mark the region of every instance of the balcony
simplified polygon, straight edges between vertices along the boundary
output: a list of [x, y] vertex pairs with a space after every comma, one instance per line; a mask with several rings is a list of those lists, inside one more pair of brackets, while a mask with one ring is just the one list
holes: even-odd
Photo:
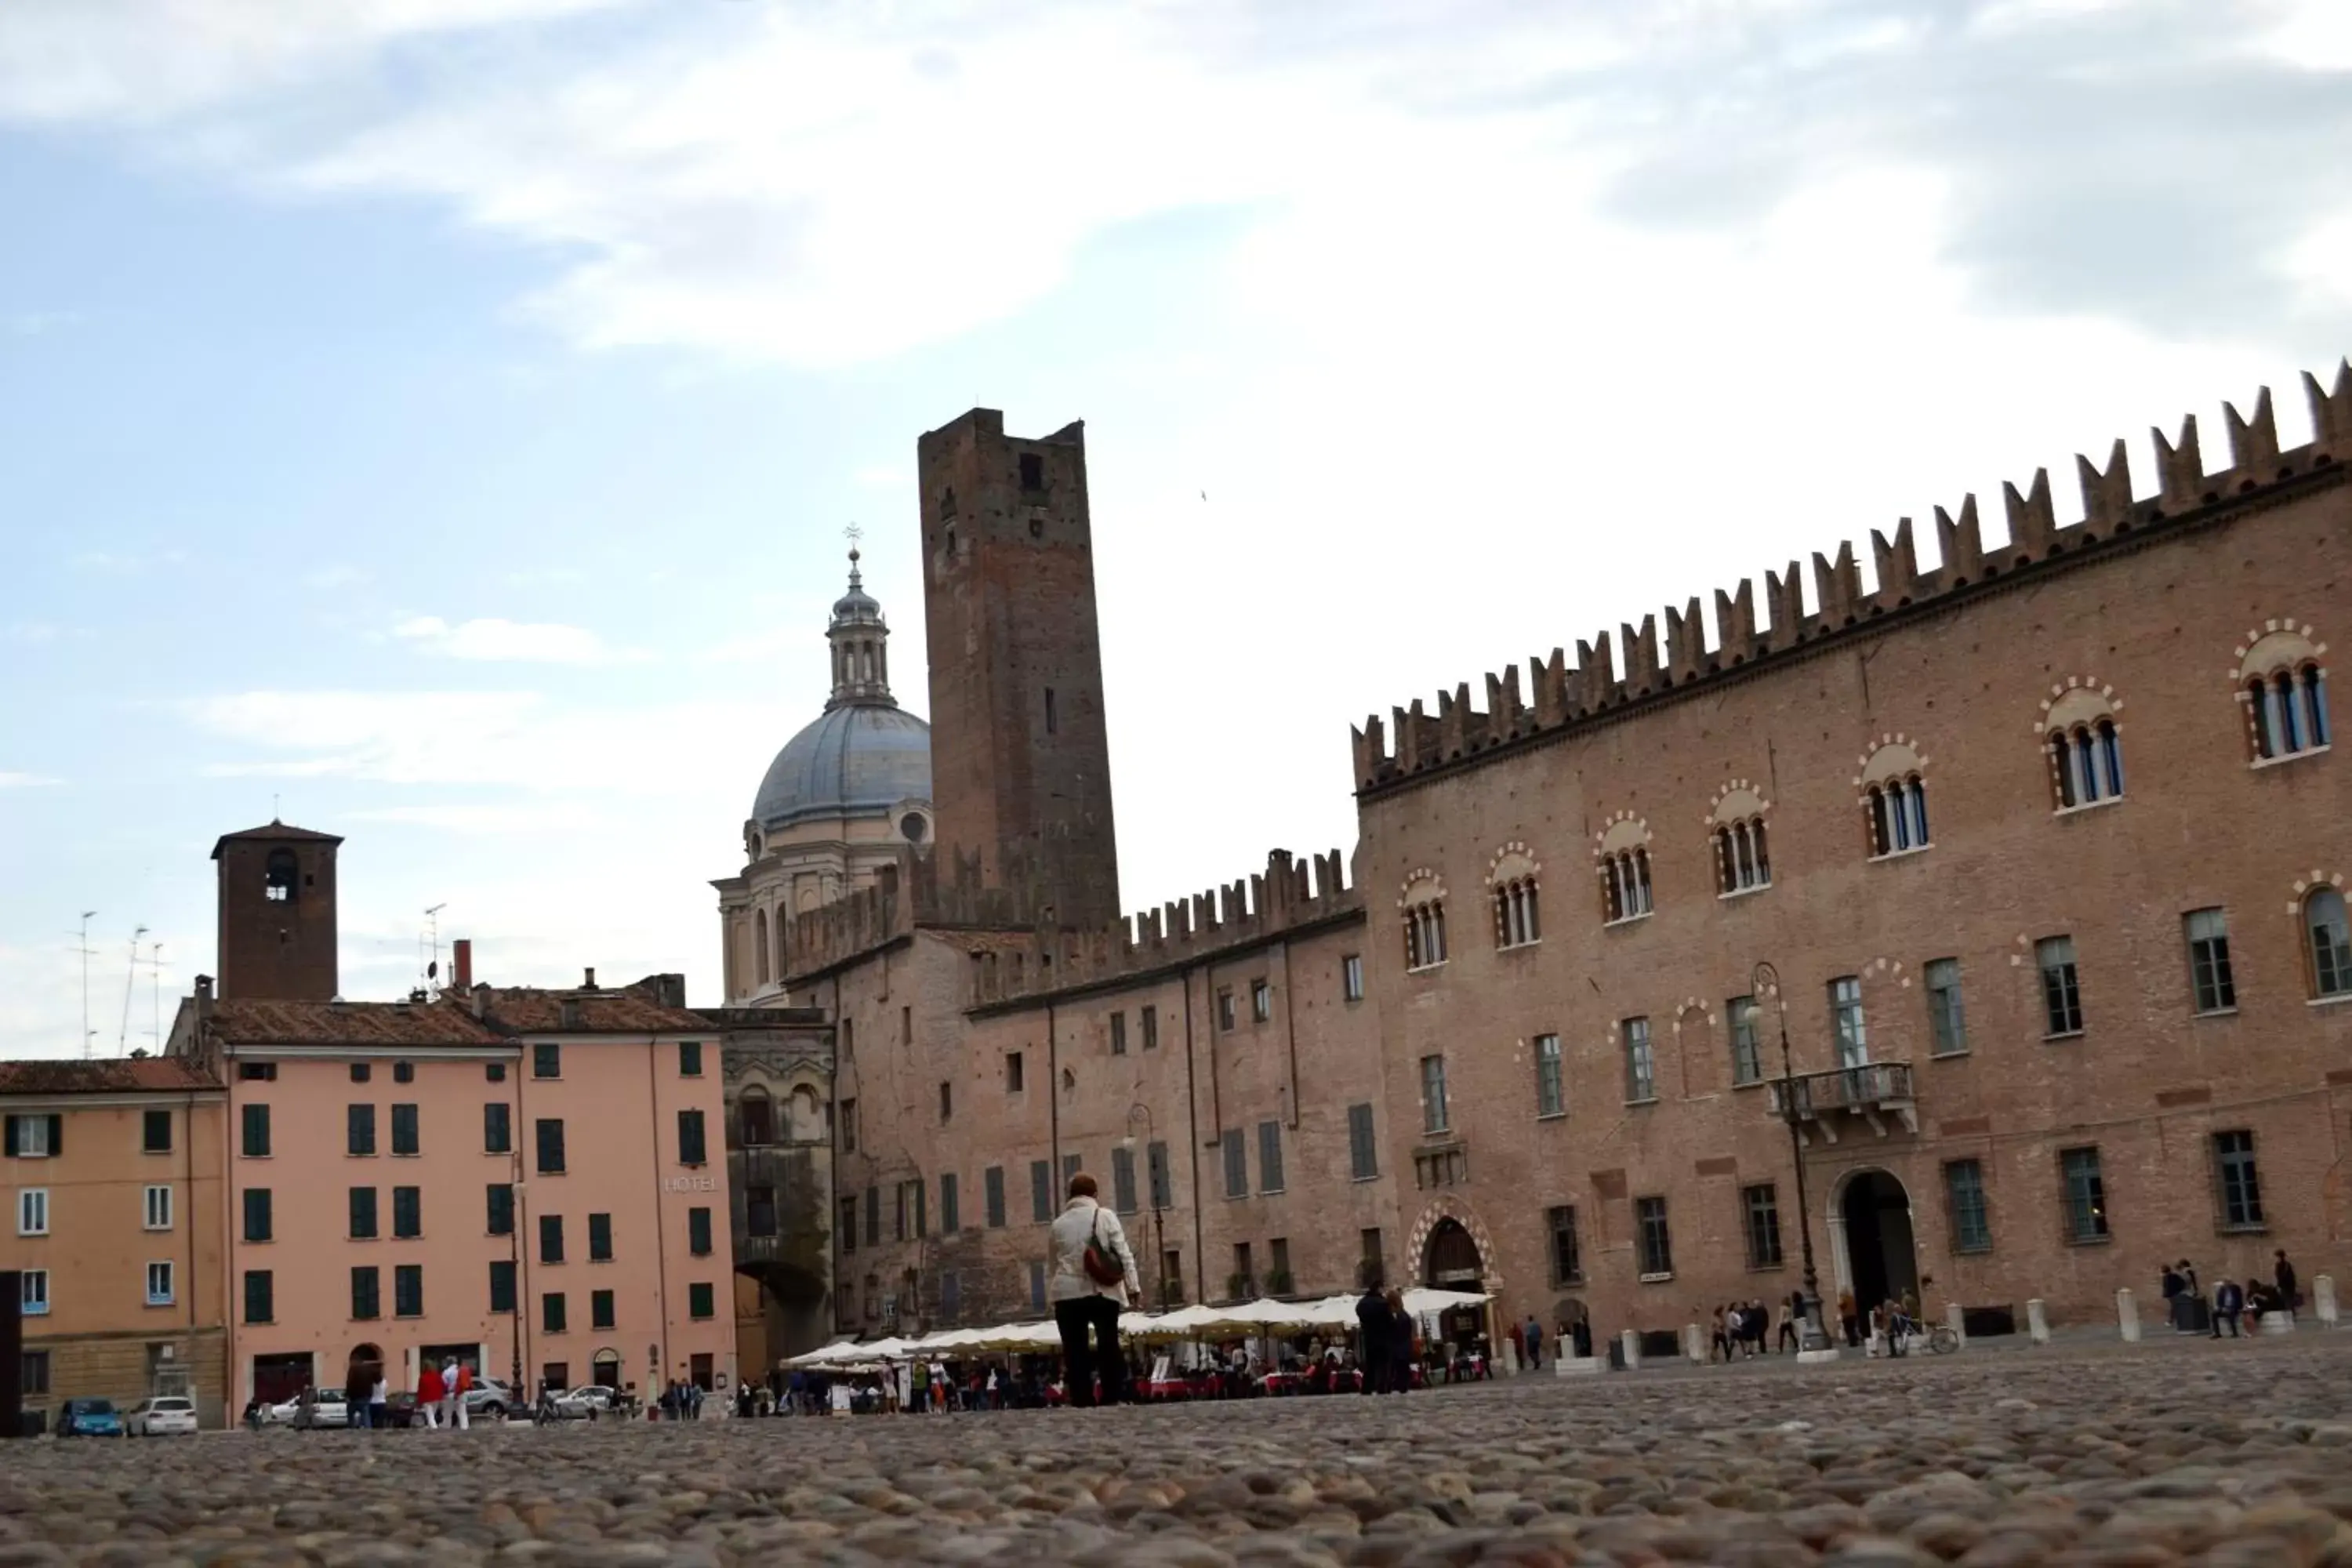
[[1889, 1135], [1889, 1121], [1899, 1121], [1903, 1129], [1915, 1135], [1919, 1131], [1911, 1065], [1906, 1062], [1884, 1062], [1807, 1074], [1769, 1082], [1770, 1109], [1777, 1117], [1794, 1121], [1801, 1137], [1809, 1142], [1815, 1130], [1830, 1143], [1838, 1142], [1841, 1124], [1853, 1118], [1864, 1121], [1879, 1138]]

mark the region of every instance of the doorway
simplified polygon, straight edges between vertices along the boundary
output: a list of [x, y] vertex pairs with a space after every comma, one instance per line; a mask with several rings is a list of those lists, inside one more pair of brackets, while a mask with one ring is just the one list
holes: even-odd
[[[1483, 1262], [1475, 1238], [1459, 1221], [1450, 1217], [1440, 1220], [1431, 1232], [1424, 1249], [1423, 1283], [1433, 1288], [1476, 1293], [1482, 1290]], [[1439, 1315], [1439, 1337], [1466, 1352], [1476, 1348], [1486, 1331], [1484, 1306], [1450, 1307]]]
[[1918, 1278], [1908, 1194], [1899, 1181], [1885, 1171], [1855, 1172], [1843, 1183], [1832, 1218], [1844, 1267], [1842, 1271], [1854, 1296], [1859, 1312], [1865, 1317], [1879, 1303], [1917, 1290]]
[[291, 1399], [311, 1385], [313, 1364], [312, 1353], [305, 1352], [257, 1355], [253, 1361], [253, 1396], [266, 1405], [280, 1404]]

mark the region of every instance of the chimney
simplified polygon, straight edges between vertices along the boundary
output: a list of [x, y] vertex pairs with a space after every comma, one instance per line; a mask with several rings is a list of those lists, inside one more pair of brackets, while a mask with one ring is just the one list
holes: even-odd
[[200, 974], [194, 978], [195, 1016], [199, 1023], [207, 1022], [213, 1017], [215, 980], [211, 975]]
[[593, 991], [596, 989], [595, 970], [592, 967], [586, 967], [584, 973], [583, 990]]
[[453, 983], [456, 989], [461, 993], [469, 990], [472, 984], [472, 954], [470, 939], [459, 938], [453, 942]]

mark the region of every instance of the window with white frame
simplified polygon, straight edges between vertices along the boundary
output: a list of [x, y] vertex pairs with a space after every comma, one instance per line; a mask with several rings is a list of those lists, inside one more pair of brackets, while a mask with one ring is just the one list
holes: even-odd
[[51, 1304], [48, 1273], [47, 1269], [25, 1269], [20, 1274], [20, 1291], [21, 1311], [24, 1316], [44, 1315], [49, 1312]]
[[1649, 1019], [1644, 1016], [1622, 1020], [1621, 1025], [1625, 1067], [1625, 1099], [1628, 1103], [1648, 1102], [1656, 1099], [1655, 1068]]
[[2225, 910], [2215, 908], [2191, 911], [2184, 917], [2184, 931], [2188, 949], [2194, 1009], [2200, 1014], [2224, 1013], [2235, 1010], [2234, 984], [2230, 954]]
[[1536, 1071], [1537, 1113], [1539, 1117], [1558, 1117], [1566, 1114], [1562, 1053], [1559, 1037], [1556, 1033], [1535, 1037], [1534, 1050]]
[[1350, 1003], [1360, 1001], [1363, 996], [1363, 975], [1361, 956], [1357, 954], [1343, 955], [1341, 963], [1342, 992], [1343, 1000]]
[[2045, 938], [2036, 943], [2036, 958], [2041, 977], [2045, 1014], [2045, 1037], [2067, 1037], [2082, 1033], [2084, 1024], [2074, 948], [2070, 936]]
[[2302, 918], [2309, 959], [2312, 994], [2316, 1000], [2352, 995], [2352, 921], [2347, 921], [2347, 903], [2341, 892], [2332, 886], [2315, 889], [2303, 900]]
[[2064, 811], [2116, 799], [2124, 794], [2123, 761], [2112, 689], [2074, 680], [2044, 706], [2043, 733], [2055, 810]]
[[1446, 955], [1444, 906], [1442, 900], [1431, 900], [1407, 906], [1404, 911], [1406, 966], [1410, 971], [1443, 964]]
[[144, 1228], [151, 1231], [170, 1231], [173, 1225], [173, 1186], [151, 1184], [144, 1188], [143, 1221]]
[[1649, 859], [1644, 847], [1617, 851], [1603, 858], [1601, 873], [1605, 922], [1612, 924], [1640, 919], [1653, 912], [1654, 908]]
[[49, 1192], [43, 1188], [26, 1188], [19, 1190], [16, 1207], [16, 1229], [18, 1235], [27, 1237], [49, 1235]]
[[173, 1264], [169, 1260], [149, 1262], [146, 1266], [146, 1304], [150, 1306], [169, 1306], [174, 1301]]
[[1933, 1055], [1952, 1056], [1967, 1053], [1968, 1046], [1959, 962], [1954, 957], [1930, 960], [1925, 967], [1926, 995], [1930, 1016]]
[[1923, 849], [1931, 847], [1923, 771], [1926, 760], [1913, 744], [1899, 737], [1890, 737], [1865, 759], [1860, 780], [1869, 856], [1878, 858]]
[[1753, 994], [1729, 998], [1726, 1005], [1734, 1084], [1744, 1085], [1760, 1082], [1763, 1075], [1759, 1037], [1760, 1009]]
[[1719, 795], [1709, 818], [1718, 895], [1726, 897], [1770, 886], [1771, 874], [1765, 818], [1767, 805], [1760, 794], [1745, 781], [1735, 781]]
[[1514, 842], [1498, 851], [1490, 866], [1488, 879], [1496, 947], [1507, 950], [1531, 945], [1541, 940], [1537, 863], [1525, 845]]
[[2326, 750], [2331, 741], [2322, 646], [2314, 642], [2312, 627], [2273, 623], [2271, 629], [2259, 636], [2249, 635], [2249, 645], [2242, 655], [2239, 674], [2240, 699], [2245, 709], [2254, 762], [2261, 763]]
[[1662, 1196], [1643, 1196], [1636, 1200], [1636, 1223], [1640, 1275], [1644, 1279], [1665, 1279], [1673, 1274], [1673, 1263], [1666, 1197]]
[[1867, 1065], [1869, 1058], [1860, 977], [1851, 975], [1839, 977], [1830, 982], [1830, 1005], [1839, 1068], [1851, 1068]]

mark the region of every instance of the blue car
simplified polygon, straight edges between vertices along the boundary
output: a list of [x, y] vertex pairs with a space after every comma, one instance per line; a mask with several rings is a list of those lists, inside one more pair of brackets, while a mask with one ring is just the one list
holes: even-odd
[[77, 1398], [65, 1401], [59, 1412], [57, 1428], [57, 1436], [121, 1436], [126, 1434], [120, 1415], [110, 1400], [103, 1398]]

